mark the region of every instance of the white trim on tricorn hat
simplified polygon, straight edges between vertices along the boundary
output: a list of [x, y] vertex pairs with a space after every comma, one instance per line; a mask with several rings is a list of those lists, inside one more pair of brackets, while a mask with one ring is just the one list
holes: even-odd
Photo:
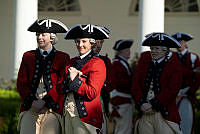
[[134, 41], [131, 39], [127, 39], [129, 40], [120, 40], [116, 41], [116, 42], [113, 48], [114, 50], [119, 51], [124, 49], [129, 48], [131, 47]]
[[108, 34], [110, 34], [111, 33], [109, 29], [106, 27], [100, 27]]
[[190, 34], [182, 32], [175, 32], [177, 33], [173, 33], [172, 36], [174, 38], [179, 41], [181, 40], [188, 41], [193, 39], [193, 36]]
[[103, 28], [95, 25], [90, 24], [86, 25], [85, 25], [78, 24], [74, 26], [69, 29], [64, 38], [67, 40], [71, 39], [84, 38], [92, 38], [97, 40], [100, 39], [98, 40], [103, 39], [108, 39], [109, 37], [108, 33], [106, 31], [105, 32]]
[[45, 33], [66, 33], [68, 30], [68, 28], [61, 22], [57, 20], [51, 19], [43, 19], [39, 20], [39, 19], [35, 21], [28, 29], [28, 31], [32, 32]]
[[164, 46], [168, 48], [180, 48], [181, 46], [179, 42], [175, 39], [169, 35], [165, 33], [150, 33], [152, 34], [147, 34], [145, 37], [147, 38], [142, 42], [142, 46]]

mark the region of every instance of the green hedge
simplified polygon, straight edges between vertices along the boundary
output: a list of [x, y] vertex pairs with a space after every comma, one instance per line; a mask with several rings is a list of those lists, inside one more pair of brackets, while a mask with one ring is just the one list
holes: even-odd
[[200, 126], [199, 128], [200, 120], [200, 111], [197, 111], [195, 116], [196, 116], [195, 120], [196, 118], [195, 123], [195, 128], [194, 129], [195, 133], [193, 134], [200, 134]]
[[8, 90], [1, 90], [0, 88], [0, 116], [3, 120], [3, 124], [4, 125], [0, 126], [0, 134], [19, 134], [19, 132], [17, 132], [17, 124], [19, 112], [20, 98], [17, 92], [16, 91]]
[[19, 95], [16, 91], [12, 90], [6, 90], [0, 89], [0, 98], [3, 99], [13, 99], [11, 100], [15, 99], [13, 100], [19, 100]]

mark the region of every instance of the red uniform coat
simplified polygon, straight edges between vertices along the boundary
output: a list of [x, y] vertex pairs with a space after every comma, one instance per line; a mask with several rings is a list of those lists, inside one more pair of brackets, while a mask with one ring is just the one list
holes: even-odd
[[[129, 94], [131, 95], [131, 87], [132, 77], [132, 73], [127, 62], [121, 58], [117, 56], [114, 60], [112, 64], [111, 75], [112, 80], [111, 81], [112, 88], [117, 90], [118, 91], [122, 93]], [[111, 104], [115, 105], [115, 106], [127, 103], [131, 103], [131, 99], [126, 97], [117, 96], [112, 98], [111, 97], [111, 101], [110, 99]], [[126, 64], [126, 65], [123, 64], [127, 63]]]
[[42, 55], [40, 53], [39, 49], [34, 50], [30, 51], [24, 53], [20, 67], [18, 74], [17, 83], [17, 89], [20, 95], [22, 100], [21, 105], [20, 112], [27, 110], [31, 107], [33, 101], [36, 100], [35, 93], [38, 87], [39, 81], [44, 71], [46, 75], [47, 81], [47, 85], [48, 83], [47, 90], [48, 94], [43, 98], [46, 103], [46, 107], [50, 108], [54, 111], [58, 113], [62, 113], [63, 101], [64, 100], [60, 100], [60, 97], [62, 93], [62, 87], [61, 85], [63, 81], [63, 77], [65, 70], [65, 66], [69, 63], [70, 59], [69, 55], [63, 52], [55, 50], [55, 48], [53, 48], [49, 55], [45, 58], [46, 62], [44, 63], [42, 59], [43, 59]]
[[[176, 104], [176, 97], [179, 91], [182, 81], [181, 63], [180, 62], [177, 57], [175, 53], [173, 53], [169, 60], [166, 63], [163, 68], [160, 77], [159, 81], [160, 89], [157, 89], [157, 93], [155, 93], [155, 97], [156, 98], [149, 102], [152, 104], [153, 109], [155, 109], [160, 112], [165, 119], [171, 121], [178, 123], [180, 122], [180, 117], [178, 112], [178, 108]], [[133, 78], [132, 93], [132, 94], [136, 104], [136, 107], [141, 115], [143, 114], [140, 110], [140, 106], [144, 103], [146, 102], [146, 97], [148, 90], [149, 89], [145, 89], [146, 79], [148, 77], [148, 73], [150, 66], [151, 63], [150, 52], [146, 52], [141, 55], [142, 60], [141, 58], [139, 61]]]
[[[86, 64], [84, 64], [80, 71], [87, 77], [80, 77], [82, 78], [77, 77], [70, 83], [68, 89], [64, 89], [66, 93], [72, 91], [74, 92], [74, 97], [79, 115], [80, 119], [84, 122], [92, 125], [98, 128], [101, 128], [103, 120], [102, 111], [100, 99], [101, 89], [106, 79], [106, 68], [104, 62], [104, 61], [99, 58], [95, 56], [88, 60]], [[73, 63], [77, 60], [77, 57], [72, 59], [72, 65], [73, 67]], [[66, 76], [68, 76], [68, 66], [67, 65], [66, 70]]]
[[[182, 66], [184, 75], [183, 76], [183, 80], [184, 80], [181, 88], [184, 88], [188, 86], [190, 87], [187, 93], [190, 97], [195, 97], [195, 92], [199, 89], [200, 83], [200, 73], [197, 73], [193, 72], [194, 69], [198, 67], [200, 67], [200, 61], [198, 55], [194, 53], [187, 52], [182, 58], [179, 58], [180, 61], [182, 61]], [[192, 58], [193, 60], [193, 61], [191, 60]]]
[[106, 68], [106, 82], [105, 80], [103, 89], [108, 92], [110, 92], [113, 88], [111, 85], [111, 79], [112, 81], [111, 74], [110, 75], [112, 67], [111, 61], [108, 57], [108, 56], [99, 55], [98, 57], [104, 61]]

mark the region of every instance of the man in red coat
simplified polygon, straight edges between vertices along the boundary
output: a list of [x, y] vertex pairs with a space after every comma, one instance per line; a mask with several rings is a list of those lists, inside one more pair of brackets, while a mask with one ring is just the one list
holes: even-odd
[[111, 107], [111, 116], [113, 116], [113, 121], [116, 123], [115, 130], [113, 130], [115, 134], [131, 134], [132, 132], [132, 121], [133, 109], [132, 98], [131, 93], [132, 71], [128, 63], [128, 59], [130, 58], [130, 49], [133, 43], [133, 40], [118, 40], [115, 44], [113, 48], [116, 52], [116, 55], [112, 63], [111, 76], [112, 80], [111, 81], [111, 85], [114, 89], [111, 93], [111, 97], [110, 101]]
[[70, 39], [74, 39], [76, 44], [77, 49], [80, 55], [71, 60], [71, 65], [66, 67], [66, 80], [64, 81], [64, 85], [63, 90], [65, 95], [65, 99], [64, 106], [65, 106], [64, 111], [65, 133], [68, 134], [100, 134], [102, 126], [103, 120], [102, 109], [100, 99], [101, 89], [106, 79], [106, 69], [104, 61], [100, 58], [96, 57], [92, 49], [96, 42], [96, 40], [108, 39], [109, 37], [107, 33], [100, 27], [95, 25], [87, 24], [89, 25], [83, 25], [77, 24], [70, 29], [66, 34], [65, 39], [69, 40]]
[[200, 74], [195, 71], [200, 67], [200, 63], [199, 56], [196, 54], [188, 51], [187, 42], [193, 39], [193, 38], [190, 34], [180, 32], [176, 33], [175, 33], [171, 36], [173, 37], [177, 40], [178, 40], [181, 45], [181, 48], [176, 49], [178, 50], [177, 55], [182, 64], [183, 74], [183, 79], [182, 86], [179, 92], [177, 99], [177, 103], [179, 107], [179, 112], [182, 120], [181, 122], [181, 126], [183, 133], [184, 134], [192, 134], [194, 131], [194, 125], [195, 114], [193, 105], [195, 98], [195, 94], [198, 89], [199, 89], [200, 83]]
[[37, 37], [38, 48], [35, 50], [28, 51], [24, 53], [21, 64], [18, 74], [17, 83], [17, 89], [21, 97], [22, 102], [20, 109], [20, 117], [18, 125], [18, 129], [20, 130], [20, 134], [56, 134], [60, 133], [61, 128], [60, 121], [61, 116], [62, 112], [63, 100], [59, 100], [62, 95], [62, 87], [63, 77], [65, 70], [65, 66], [69, 63], [70, 59], [69, 55], [63, 52], [56, 50], [53, 45], [57, 42], [57, 38], [55, 33], [63, 33], [67, 31], [66, 26], [62, 23], [56, 20], [48, 19], [41, 20], [36, 20], [28, 29], [28, 31], [35, 32]]
[[136, 122], [135, 127], [134, 134], [178, 134], [182, 133], [180, 129], [179, 130], [180, 117], [178, 112], [178, 108], [176, 104], [176, 97], [180, 88], [182, 80], [182, 73], [180, 69], [181, 64], [176, 56], [173, 56], [172, 52], [169, 51], [169, 48], [176, 48], [181, 46], [175, 39], [168, 35], [164, 33], [153, 33], [149, 34], [142, 44], [144, 46], [150, 46], [151, 51], [149, 56], [148, 52], [144, 56], [148, 57], [143, 57], [144, 61], [139, 61], [134, 74], [132, 85], [132, 93], [136, 106], [136, 107], [139, 112], [138, 120]]

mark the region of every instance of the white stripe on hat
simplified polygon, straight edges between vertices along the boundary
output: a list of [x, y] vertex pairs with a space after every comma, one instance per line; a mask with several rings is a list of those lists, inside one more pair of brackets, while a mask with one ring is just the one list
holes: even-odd
[[61, 26], [67, 31], [68, 31], [68, 28], [61, 22], [56, 20], [50, 19], [46, 19], [41, 22], [40, 23], [38, 22], [39, 25], [44, 25], [42, 24], [46, 23], [46, 26], [47, 28], [52, 27], [52, 22], [57, 24]]
[[109, 38], [109, 35], [99, 26], [97, 26], [93, 25], [93, 27], [97, 28], [99, 30], [108, 38]]
[[88, 32], [90, 33], [94, 31], [92, 30], [91, 32], [91, 25], [89, 24], [84, 27], [81, 26], [81, 29], [86, 30], [88, 27]]
[[160, 41], [161, 40], [164, 40], [164, 34], [160, 33], [153, 35], [152, 33], [152, 38], [154, 38], [158, 37]]
[[38, 22], [39, 25], [44, 25], [42, 24], [46, 23], [46, 27], [51, 27], [51, 23], [50, 25], [51, 22], [47, 19], [45, 20], [41, 21], [43, 22]]
[[178, 39], [182, 37], [182, 35], [185, 35], [191, 37], [192, 38], [194, 37], [190, 34], [182, 32], [177, 32], [171, 35], [174, 36], [176, 35]]
[[181, 38], [181, 36], [182, 38], [181, 33], [177, 33], [177, 38]]
[[84, 27], [83, 28], [81, 24], [81, 29], [85, 30], [85, 29], [89, 28], [88, 32], [92, 32], [90, 33], [94, 32], [94, 29], [93, 31], [94, 27], [98, 29], [100, 31], [108, 38], [109, 38], [109, 36], [100, 26], [92, 25], [94, 24], [89, 24], [87, 25]]
[[110, 34], [110, 30], [106, 27], [101, 27], [105, 32], [106, 30], [106, 33]]
[[53, 22], [60, 25], [67, 31], [68, 31], [68, 29], [65, 24], [64, 24], [61, 22], [57, 20], [49, 19], [50, 22]]
[[180, 48], [181, 46], [181, 45], [177, 40], [172, 37], [165, 34], [164, 36], [174, 41], [175, 43], [176, 41], [176, 43]]

